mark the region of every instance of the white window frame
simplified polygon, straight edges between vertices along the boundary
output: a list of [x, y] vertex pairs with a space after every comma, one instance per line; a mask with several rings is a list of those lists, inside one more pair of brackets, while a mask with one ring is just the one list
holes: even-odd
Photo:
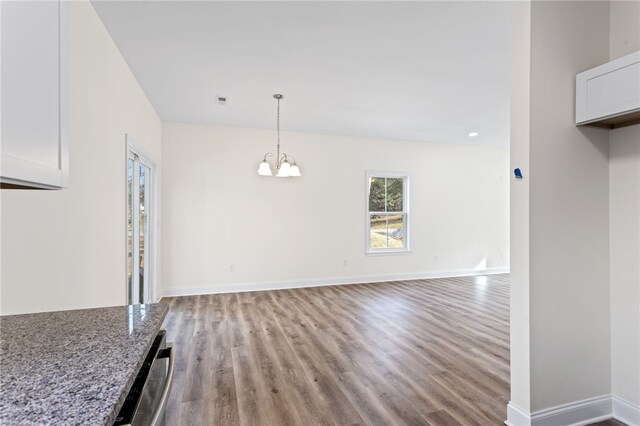
[[[158, 264], [157, 258], [158, 254], [158, 215], [159, 171], [155, 161], [140, 146], [135, 143], [133, 139], [129, 134], [125, 134], [125, 177], [124, 181], [125, 189], [125, 197], [128, 193], [127, 170], [128, 160], [136, 156], [139, 161], [150, 169], [150, 175], [148, 178], [150, 183], [149, 200], [147, 200], [151, 209], [148, 219], [149, 239], [149, 248], [148, 252], [149, 267], [145, 274], [148, 274], [147, 300], [145, 301], [136, 301], [140, 303], [158, 302], [159, 289], [157, 288]], [[127, 201], [125, 198], [125, 282], [128, 287], [127, 279], [127, 264], [128, 260], [127, 255], [128, 233], [126, 224], [128, 219]], [[132, 267], [132, 274], [139, 274], [137, 262], [133, 262]], [[134, 237], [132, 251], [135, 252], [139, 243]], [[134, 166], [134, 180], [139, 179], [139, 171]], [[127, 287], [125, 294], [125, 304], [129, 303], [128, 296], [129, 292], [129, 288]], [[135, 223], [139, 214], [134, 209], [133, 214]]]
[[[366, 171], [365, 190], [365, 254], [369, 255], [388, 254], [407, 254], [411, 252], [410, 247], [410, 174], [399, 172], [377, 171]], [[375, 213], [388, 214], [395, 213], [405, 215], [404, 248], [370, 248], [370, 241], [371, 230], [370, 223], [370, 215]], [[403, 178], [403, 212], [369, 212], [369, 197], [370, 193], [369, 186], [369, 182], [372, 177], [387, 178]]]

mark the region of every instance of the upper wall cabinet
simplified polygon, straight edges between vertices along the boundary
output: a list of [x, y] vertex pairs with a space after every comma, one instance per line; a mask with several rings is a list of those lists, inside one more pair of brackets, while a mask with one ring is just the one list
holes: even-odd
[[68, 3], [52, 1], [1, 1], [0, 5], [1, 33], [1, 154], [0, 178], [3, 187], [62, 188], [67, 185], [68, 171], [67, 107], [68, 85]]
[[639, 51], [578, 74], [576, 78], [576, 125], [589, 125], [608, 128], [617, 128], [640, 123], [640, 51]]

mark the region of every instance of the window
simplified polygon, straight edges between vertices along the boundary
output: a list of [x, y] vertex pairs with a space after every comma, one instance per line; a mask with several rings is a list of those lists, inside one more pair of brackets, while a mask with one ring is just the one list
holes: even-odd
[[406, 174], [385, 172], [367, 172], [367, 186], [366, 249], [367, 253], [405, 252], [409, 250], [408, 226], [409, 186], [409, 179]]
[[127, 135], [127, 240], [127, 304], [134, 304], [150, 303], [154, 298], [153, 291], [153, 269], [155, 264], [154, 227], [153, 217], [155, 209], [153, 197], [154, 193], [154, 163], [147, 159], [133, 144], [131, 138]]

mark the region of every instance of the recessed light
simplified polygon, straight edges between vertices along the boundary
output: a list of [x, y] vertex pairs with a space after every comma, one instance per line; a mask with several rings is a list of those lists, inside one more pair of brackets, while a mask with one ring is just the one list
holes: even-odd
[[477, 132], [470, 132], [468, 135], [468, 136], [474, 138], [472, 137], [476, 137], [480, 134]]

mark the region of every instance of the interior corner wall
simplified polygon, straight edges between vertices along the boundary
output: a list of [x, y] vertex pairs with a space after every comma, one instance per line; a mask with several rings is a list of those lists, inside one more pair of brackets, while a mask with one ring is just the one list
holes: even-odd
[[70, 168], [68, 189], [54, 191], [34, 190], [1, 190], [2, 208], [1, 309], [2, 315], [126, 304], [125, 245], [126, 158], [125, 133], [130, 134], [159, 164], [161, 156], [161, 122], [90, 3], [70, 1], [70, 43], [69, 56], [70, 87], [69, 136]]
[[609, 61], [609, 1], [567, 1], [549, 2], [535, 1], [531, 3], [530, 161], [530, 314], [531, 412], [595, 397], [609, 395], [611, 390], [610, 357], [609, 254], [609, 195], [608, 130], [575, 126], [575, 74]]
[[[260, 177], [255, 172], [265, 152], [275, 149], [275, 131], [163, 122], [162, 134], [163, 164], [163, 244], [162, 259], [164, 295], [193, 294], [254, 289], [378, 280], [397, 277], [411, 278], [432, 274], [468, 274], [509, 268], [509, 227], [508, 148], [499, 148], [283, 132], [282, 139], [286, 152], [294, 153], [303, 174], [301, 178]], [[365, 255], [365, 198], [367, 170], [406, 172], [410, 174], [410, 254]]]
[[[612, 394], [616, 397], [640, 407], [640, 124], [610, 131], [610, 167], [609, 171], [610, 209], [610, 251], [611, 341]], [[612, 1], [610, 8], [610, 61], [640, 50], [640, 1]]]

